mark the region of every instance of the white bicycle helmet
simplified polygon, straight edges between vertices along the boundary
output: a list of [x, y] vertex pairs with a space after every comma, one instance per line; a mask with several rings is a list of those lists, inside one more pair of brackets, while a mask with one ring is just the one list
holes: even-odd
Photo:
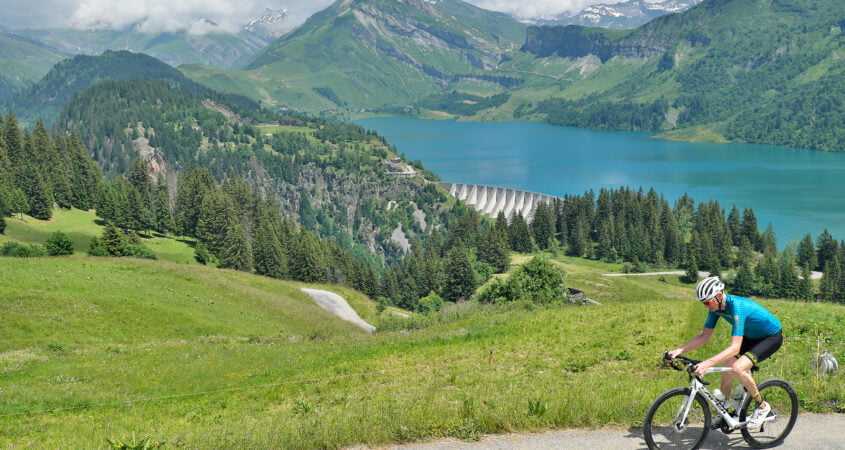
[[723, 290], [725, 286], [716, 275], [704, 279], [697, 285], [696, 294], [698, 301], [703, 302], [710, 300]]

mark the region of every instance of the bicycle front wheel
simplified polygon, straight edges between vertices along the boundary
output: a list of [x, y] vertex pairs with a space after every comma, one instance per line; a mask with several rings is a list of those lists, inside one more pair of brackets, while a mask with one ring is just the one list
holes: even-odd
[[650, 449], [696, 449], [701, 446], [709, 431], [711, 419], [709, 406], [699, 394], [695, 396], [690, 406], [688, 400], [691, 390], [687, 388], [676, 388], [665, 392], [652, 404], [646, 415], [643, 428], [646, 442]]
[[[759, 429], [751, 430], [745, 427], [741, 430], [743, 437], [753, 448], [770, 448], [781, 444], [791, 431], [796, 422], [798, 414], [798, 400], [797, 395], [789, 383], [781, 380], [773, 379], [763, 382], [758, 386], [762, 399], [771, 406], [771, 411]], [[754, 413], [755, 405], [749, 395], [744, 403], [740, 412], [739, 421], [744, 421]]]

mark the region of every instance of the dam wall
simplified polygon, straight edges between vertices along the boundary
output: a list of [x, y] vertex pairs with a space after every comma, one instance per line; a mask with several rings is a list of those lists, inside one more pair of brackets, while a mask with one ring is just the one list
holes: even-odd
[[508, 220], [518, 211], [529, 221], [532, 217], [537, 205], [541, 202], [551, 205], [557, 197], [532, 192], [499, 187], [441, 182], [440, 186], [466, 204], [471, 206], [479, 212], [494, 219], [502, 211]]

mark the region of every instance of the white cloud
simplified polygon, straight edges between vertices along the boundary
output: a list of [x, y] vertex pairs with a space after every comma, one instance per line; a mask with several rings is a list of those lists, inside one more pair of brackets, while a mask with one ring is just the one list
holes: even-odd
[[[236, 31], [245, 23], [261, 14], [265, 8], [289, 10], [288, 22], [291, 27], [301, 24], [312, 14], [330, 5], [335, 0], [100, 0], [0, 0], [4, 10], [0, 17], [0, 25], [10, 28], [42, 28], [65, 27], [112, 29], [138, 24], [141, 29], [148, 32], [183, 31], [199, 34], [215, 31]], [[464, 0], [486, 9], [503, 12], [526, 18], [551, 17], [566, 11], [576, 12], [591, 4], [602, 3], [616, 3], [623, 0]]]

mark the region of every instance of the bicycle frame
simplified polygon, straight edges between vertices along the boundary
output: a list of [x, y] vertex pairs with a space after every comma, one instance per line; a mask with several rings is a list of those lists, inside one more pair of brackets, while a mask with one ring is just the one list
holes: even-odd
[[[696, 395], [701, 394], [708, 402], [721, 416], [729, 429], [734, 430], [746, 427], [749, 421], [741, 422], [734, 417], [729, 412], [713, 395], [705, 386], [708, 384], [696, 376], [691, 376], [690, 393], [686, 400], [680, 407], [676, 415], [675, 420], [676, 425], [685, 423], [686, 418], [693, 403]], [[705, 374], [731, 371], [732, 369], [728, 367], [710, 367]], [[740, 404], [742, 404], [747, 393], [744, 393]]]

